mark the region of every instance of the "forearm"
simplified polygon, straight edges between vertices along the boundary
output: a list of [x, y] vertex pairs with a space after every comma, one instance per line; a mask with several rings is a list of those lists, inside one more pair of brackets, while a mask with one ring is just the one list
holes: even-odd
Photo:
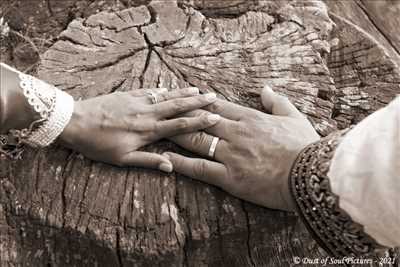
[[19, 84], [20, 80], [17, 73], [6, 67], [5, 65], [1, 64], [0, 67], [1, 82], [0, 87], [0, 133], [7, 133], [11, 129], [23, 129], [29, 127], [30, 123], [40, 118], [38, 115], [29, 104], [24, 96], [23, 91]]

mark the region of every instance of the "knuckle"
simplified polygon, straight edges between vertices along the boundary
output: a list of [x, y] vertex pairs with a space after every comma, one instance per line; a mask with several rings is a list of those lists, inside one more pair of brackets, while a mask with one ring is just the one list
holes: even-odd
[[156, 96], [158, 97], [158, 101], [161, 102], [167, 101], [169, 99], [168, 94], [169, 93], [160, 93]]
[[132, 121], [128, 123], [126, 123], [127, 126], [126, 127], [128, 132], [133, 132], [138, 131], [140, 126], [141, 126], [140, 123], [139, 123], [135, 120], [133, 121]]
[[191, 135], [190, 140], [194, 147], [204, 147], [207, 143], [207, 135], [203, 132], [198, 133], [200, 134], [195, 134]]
[[176, 126], [176, 127], [178, 130], [182, 130], [186, 129], [190, 127], [190, 124], [188, 120], [186, 119], [177, 119]]
[[176, 99], [178, 100], [173, 100], [172, 110], [176, 113], [183, 113], [181, 112], [185, 111], [186, 106], [189, 104], [187, 100], [182, 100]]
[[215, 102], [211, 104], [208, 106], [210, 111], [210, 112], [218, 114], [222, 112], [223, 107], [221, 103], [218, 101], [216, 102]]
[[188, 88], [184, 88], [180, 90], [179, 89], [178, 93], [180, 97], [184, 97], [190, 95], [189, 89]]
[[255, 112], [257, 113], [250, 114], [252, 115], [245, 118], [253, 122], [262, 121], [265, 119], [266, 115], [266, 114], [259, 112]]
[[185, 90], [183, 89], [174, 89], [176, 90], [172, 90], [170, 94], [173, 98], [176, 98], [183, 97], [185, 93]]
[[157, 133], [161, 131], [162, 131], [162, 124], [159, 123], [155, 121], [153, 122], [152, 122], [145, 126], [142, 126], [141, 130], [142, 132], [153, 133]]
[[208, 115], [206, 114], [200, 114], [199, 124], [202, 126], [207, 126], [211, 123], [210, 122], [208, 118]]
[[247, 126], [240, 124], [242, 123], [237, 123], [232, 125], [231, 130], [235, 135], [242, 137], [251, 137], [252, 134], [251, 133], [249, 127], [245, 127]]
[[183, 169], [184, 165], [184, 159], [179, 157], [173, 156], [170, 158], [172, 163], [173, 163], [174, 167], [176, 170], [180, 170]]
[[201, 160], [200, 160], [194, 164], [193, 172], [195, 176], [196, 177], [200, 178], [204, 178], [205, 174], [206, 165], [205, 161]]
[[178, 90], [174, 90], [170, 92], [170, 99], [177, 99], [181, 98], [185, 96], [184, 92], [185, 91], [180, 89]]

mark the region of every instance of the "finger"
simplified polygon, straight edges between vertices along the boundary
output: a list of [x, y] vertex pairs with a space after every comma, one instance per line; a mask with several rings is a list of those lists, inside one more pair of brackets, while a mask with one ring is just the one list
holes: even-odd
[[196, 87], [190, 87], [186, 88], [178, 89], [170, 91], [165, 91], [159, 94], [157, 94], [157, 101], [160, 102], [164, 102], [172, 99], [181, 98], [199, 95], [199, 89]]
[[120, 166], [129, 166], [142, 167], [147, 168], [158, 169], [165, 172], [172, 172], [173, 168], [172, 164], [167, 157], [154, 153], [139, 151], [136, 151], [125, 154], [120, 160]]
[[168, 92], [167, 88], [149, 88], [147, 89], [138, 89], [132, 90], [128, 92], [130, 95], [135, 97], [146, 96], [146, 94], [150, 93], [150, 92], [154, 93], [159, 94], [163, 93]]
[[261, 97], [262, 103], [265, 109], [269, 112], [274, 115], [294, 117], [295, 118], [305, 118], [303, 114], [289, 101], [289, 99], [283, 96], [277, 94], [267, 85], [266, 85], [263, 90], [261, 94]]
[[154, 89], [143, 89], [140, 96], [146, 98], [146, 102], [149, 104], [154, 104], [151, 99], [148, 95], [149, 93], [153, 93], [155, 94], [156, 102], [159, 103], [167, 101], [172, 99], [181, 98], [199, 95], [199, 89], [196, 87], [187, 87], [189, 88], [178, 89], [171, 91], [166, 90], [168, 89], [154, 91]]
[[156, 123], [156, 133], [158, 136], [158, 138], [162, 138], [186, 133], [193, 132], [209, 127], [216, 124], [220, 119], [220, 115], [214, 114], [206, 115], [197, 117], [187, 118], [179, 118], [161, 121]]
[[[192, 133], [173, 136], [168, 139], [185, 149], [199, 155], [203, 157], [209, 157], [209, 153], [210, 149], [214, 136], [210, 135], [203, 131], [197, 131], [199, 132]], [[228, 142], [220, 138], [215, 149], [214, 156], [213, 158], [217, 161], [223, 162], [223, 155], [227, 154]]]
[[231, 102], [219, 99], [218, 100], [204, 108], [206, 110], [213, 113], [221, 115], [223, 117], [228, 118], [228, 119], [237, 121], [244, 118], [248, 116], [248, 114], [251, 109]]
[[[219, 121], [215, 125], [202, 129], [207, 133], [212, 135], [218, 137], [228, 140], [236, 128], [239, 127], [238, 124], [239, 122], [221, 117]], [[196, 109], [198, 110], [194, 110], [187, 112], [183, 113], [176, 117], [197, 117], [209, 115], [214, 114], [212, 113], [202, 109]]]
[[186, 157], [172, 152], [162, 154], [169, 158], [173, 165], [175, 171], [188, 177], [221, 187], [223, 187], [228, 184], [228, 173], [227, 169], [223, 164], [203, 159], [193, 158]]
[[213, 92], [208, 94], [195, 96], [183, 98], [179, 98], [152, 105], [156, 114], [156, 116], [160, 119], [172, 117], [185, 112], [192, 110], [201, 108], [212, 103], [216, 101], [216, 96]]

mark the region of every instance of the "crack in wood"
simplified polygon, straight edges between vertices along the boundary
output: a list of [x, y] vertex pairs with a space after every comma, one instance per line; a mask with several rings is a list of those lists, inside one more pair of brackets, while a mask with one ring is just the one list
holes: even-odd
[[241, 204], [241, 206], [244, 212], [246, 221], [247, 231], [247, 237], [246, 244], [248, 256], [251, 266], [255, 267], [257, 266], [254, 261], [253, 258], [251, 248], [251, 226], [248, 211], [246, 208], [246, 204], [242, 199]]
[[150, 64], [151, 56], [153, 52], [154, 51], [153, 46], [149, 40], [146, 34], [146, 33], [143, 34], [144, 38], [144, 39], [148, 46], [147, 56], [146, 57], [145, 64], [140, 76], [139, 77], [140, 84], [140, 88], [143, 88], [144, 84], [144, 77]]
[[116, 232], [116, 249], [118, 261], [118, 266], [120, 267], [124, 267], [123, 260], [122, 252], [121, 247], [121, 239], [119, 230], [117, 227]]
[[[72, 151], [70, 151], [68, 157], [67, 155], [66, 160], [64, 166], [63, 165], [61, 174], [60, 178], [62, 179], [61, 201], [62, 205], [62, 228], [65, 228], [66, 224], [67, 207], [66, 187], [68, 178], [67, 177], [65, 174], [67, 170], [67, 168], [70, 164], [72, 165], [74, 161], [74, 156], [76, 152]], [[71, 167], [72, 168], [74, 166], [71, 166]]]
[[82, 214], [84, 213], [83, 208], [83, 202], [85, 201], [86, 197], [86, 193], [88, 188], [89, 182], [93, 173], [94, 167], [95, 166], [94, 162], [90, 161], [89, 166], [89, 170], [88, 174], [85, 179], [84, 188], [83, 186], [82, 194], [79, 201], [77, 205], [79, 208], [79, 215], [77, 219], [76, 226], [76, 228], [79, 228], [81, 221]]
[[110, 94], [116, 92], [127, 79], [128, 78], [123, 78], [115, 84], [108, 93]]
[[[190, 226], [189, 226], [187, 222], [187, 218], [183, 208], [180, 204], [179, 186], [177, 184], [179, 179], [176, 174], [175, 177], [175, 193], [174, 204], [176, 205], [178, 213], [179, 213], [179, 218], [183, 218], [182, 220], [185, 224], [184, 230], [185, 229], [189, 229]], [[183, 252], [183, 266], [185, 266], [189, 267], [189, 257], [188, 252], [187, 245], [189, 242], [189, 235], [185, 233], [184, 245], [180, 244], [181, 248]]]

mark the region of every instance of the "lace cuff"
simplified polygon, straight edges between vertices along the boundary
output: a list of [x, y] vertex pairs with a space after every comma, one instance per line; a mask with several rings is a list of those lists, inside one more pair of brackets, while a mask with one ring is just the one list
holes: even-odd
[[306, 147], [299, 155], [292, 168], [289, 180], [289, 187], [296, 206], [297, 211], [305, 224], [318, 243], [330, 254], [335, 257], [356, 256], [373, 256], [387, 248], [380, 245], [364, 231], [363, 226], [353, 221], [349, 214], [340, 208], [339, 203], [339, 197], [332, 192], [330, 185], [329, 178], [327, 175], [334, 152], [344, 135], [349, 130], [343, 130], [332, 134]]
[[70, 120], [74, 109], [74, 100], [70, 95], [45, 82], [34, 77], [20, 72], [2, 63], [1, 66], [17, 73], [20, 81], [19, 84], [24, 96], [32, 109], [40, 115], [40, 119], [32, 122], [28, 128], [20, 129], [11, 129], [5, 134], [0, 134], [0, 156], [5, 156], [13, 159], [17, 159], [21, 158], [24, 144], [37, 148], [41, 148], [51, 145], [62, 132]]

